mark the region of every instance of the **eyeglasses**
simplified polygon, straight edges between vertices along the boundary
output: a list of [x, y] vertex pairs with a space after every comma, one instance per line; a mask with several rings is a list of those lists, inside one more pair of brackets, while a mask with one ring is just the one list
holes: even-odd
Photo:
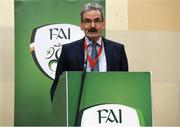
[[95, 25], [101, 25], [103, 21], [104, 20], [96, 19], [93, 21], [92, 20], [88, 19], [85, 19], [82, 21], [84, 25], [89, 26], [93, 23], [91, 22], [94, 22]]

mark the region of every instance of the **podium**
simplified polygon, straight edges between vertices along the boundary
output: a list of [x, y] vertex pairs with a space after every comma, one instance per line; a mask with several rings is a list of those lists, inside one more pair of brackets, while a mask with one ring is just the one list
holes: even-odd
[[[86, 75], [83, 87], [81, 100], [80, 103], [80, 107], [78, 113], [78, 125], [86, 127], [87, 126], [96, 126], [100, 127], [109, 126], [113, 127], [124, 126], [152, 126], [152, 113], [151, 90], [151, 83], [150, 72], [87, 72]], [[53, 120], [53, 124], [59, 126], [74, 126], [80, 89], [81, 84], [82, 72], [64, 72], [60, 77], [52, 105]]]

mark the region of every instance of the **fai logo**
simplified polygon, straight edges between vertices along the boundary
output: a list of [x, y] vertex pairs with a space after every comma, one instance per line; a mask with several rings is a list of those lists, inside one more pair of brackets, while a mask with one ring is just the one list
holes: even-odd
[[61, 49], [63, 44], [71, 43], [72, 42], [80, 39], [84, 37], [84, 32], [80, 30], [81, 29], [77, 26], [69, 24], [50, 24], [52, 25], [47, 25], [40, 27], [34, 29], [31, 36], [30, 49], [31, 52], [34, 60], [39, 69], [46, 75], [52, 79], [54, 79], [55, 75], [56, 65], [57, 67], [57, 61], [61, 53]]
[[130, 107], [124, 105], [116, 104], [104, 104], [102, 105], [94, 106], [83, 111], [81, 119], [81, 124], [80, 122], [81, 127], [117, 127], [140, 127], [140, 122], [136, 110]]

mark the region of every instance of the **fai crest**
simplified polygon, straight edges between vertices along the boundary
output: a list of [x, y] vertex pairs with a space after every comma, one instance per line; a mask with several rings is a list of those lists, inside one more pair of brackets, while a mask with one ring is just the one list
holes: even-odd
[[136, 109], [133, 108], [125, 105], [117, 104], [101, 104], [103, 105], [98, 105], [87, 108], [83, 111], [82, 110], [82, 114], [80, 126], [83, 127], [140, 127], [140, 120], [137, 113]]
[[31, 36], [30, 48], [34, 61], [39, 69], [46, 75], [50, 78], [54, 80], [56, 67], [57, 65], [57, 61], [61, 53], [61, 49], [63, 44], [71, 43], [72, 42], [80, 39], [84, 37], [84, 32], [80, 30], [81, 29], [77, 26], [69, 24], [50, 24], [52, 25], [47, 25], [39, 27], [34, 29]]

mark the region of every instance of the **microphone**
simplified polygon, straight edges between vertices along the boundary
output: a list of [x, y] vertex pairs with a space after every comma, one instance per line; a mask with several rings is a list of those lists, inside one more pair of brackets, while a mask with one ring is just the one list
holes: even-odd
[[87, 56], [86, 59], [84, 63], [84, 68], [83, 68], [81, 81], [79, 94], [77, 106], [75, 117], [74, 127], [75, 126], [79, 126], [77, 125], [78, 123], [78, 115], [80, 107], [82, 95], [83, 91], [84, 83], [86, 75], [87, 61]]

